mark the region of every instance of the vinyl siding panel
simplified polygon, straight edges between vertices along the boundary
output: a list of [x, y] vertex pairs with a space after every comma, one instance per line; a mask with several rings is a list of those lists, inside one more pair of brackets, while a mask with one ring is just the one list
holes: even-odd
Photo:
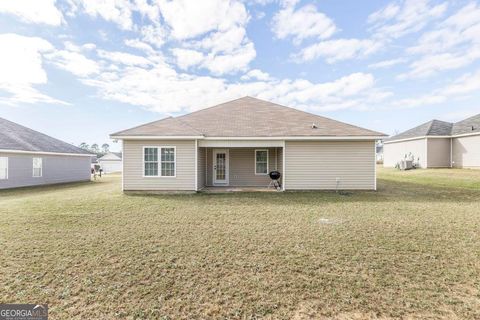
[[[124, 140], [123, 145], [123, 153], [124, 169], [123, 176], [124, 190], [127, 191], [143, 190], [148, 191], [195, 191], [195, 151], [195, 140], [129, 140]], [[155, 147], [168, 146], [176, 146], [176, 177], [143, 177], [144, 172], [143, 155], [143, 146], [151, 146]]]
[[[276, 169], [280, 172], [282, 172], [282, 148], [220, 148], [221, 149], [229, 149], [229, 186], [268, 186], [271, 180], [268, 175], [255, 175], [255, 149], [267, 149], [269, 152], [268, 172]], [[206, 148], [207, 156], [207, 185], [212, 187], [213, 173], [213, 150], [216, 148]]]
[[426, 145], [426, 138], [421, 139], [389, 143], [384, 143], [384, 167], [394, 167], [400, 160], [404, 159], [406, 155], [412, 153], [416, 162], [418, 161], [421, 168], [427, 168]]
[[428, 154], [427, 158], [428, 164], [428, 168], [433, 168], [450, 167], [450, 154], [451, 138], [428, 138], [428, 148], [427, 150]]
[[[90, 170], [91, 162], [91, 158], [83, 156], [39, 155], [11, 153], [0, 153], [0, 157], [8, 157], [8, 179], [4, 180], [0, 180], [0, 189], [30, 186], [46, 185], [51, 184], [84, 181], [89, 181], [91, 176]], [[42, 177], [33, 177], [33, 158], [42, 158]]]
[[286, 164], [285, 173], [285, 186], [286, 190], [315, 190], [322, 189], [331, 190], [336, 189], [337, 182], [336, 179], [339, 178], [339, 189], [367, 189], [371, 190], [375, 189], [375, 145], [373, 141], [333, 141], [329, 142], [309, 141], [286, 141], [285, 160]]
[[198, 179], [197, 181], [198, 185], [198, 189], [202, 189], [206, 184], [206, 148], [198, 148], [197, 153], [197, 157], [198, 161], [197, 164], [198, 166], [197, 171]]
[[454, 167], [465, 168], [480, 168], [480, 135], [473, 136], [469, 136], [465, 137], [453, 138], [452, 143], [453, 153], [452, 155], [454, 163]]

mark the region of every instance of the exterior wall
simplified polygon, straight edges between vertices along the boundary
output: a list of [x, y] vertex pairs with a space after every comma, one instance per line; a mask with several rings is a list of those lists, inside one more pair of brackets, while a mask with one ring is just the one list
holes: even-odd
[[122, 161], [120, 160], [98, 160], [98, 164], [102, 167], [104, 173], [122, 172]]
[[[123, 145], [123, 159], [124, 163], [123, 180], [123, 190], [126, 191], [149, 191], [171, 191], [177, 190], [184, 191], [195, 191], [195, 151], [195, 140], [124, 140]], [[143, 152], [143, 147], [150, 146], [156, 147], [167, 146], [176, 146], [176, 177], [144, 177]]]
[[[229, 186], [268, 186], [271, 181], [268, 175], [255, 175], [255, 149], [268, 149], [269, 155], [268, 172], [276, 169], [280, 172], [282, 172], [282, 148], [218, 148], [221, 149], [229, 149]], [[207, 166], [207, 186], [213, 186], [213, 150], [216, 148], [206, 148]]]
[[416, 162], [418, 161], [421, 168], [426, 168], [427, 166], [426, 159], [427, 161], [426, 146], [426, 138], [421, 139], [388, 143], [384, 143], [384, 167], [393, 167], [401, 160], [405, 158], [405, 155], [412, 153]]
[[[91, 177], [90, 169], [91, 165], [91, 158], [87, 156], [73, 156], [51, 155], [37, 154], [39, 155], [12, 153], [0, 153], [0, 157], [8, 157], [8, 179], [4, 180], [0, 180], [0, 189], [51, 184], [81, 181], [89, 181]], [[42, 158], [42, 177], [33, 177], [33, 158]]]
[[452, 158], [454, 167], [465, 168], [476, 168], [480, 169], [480, 135], [475, 135], [473, 136], [469, 136], [463, 137], [453, 138], [452, 143], [452, 150], [453, 148]]
[[428, 152], [427, 161], [428, 161], [427, 168], [433, 168], [450, 167], [450, 156], [451, 138], [428, 138], [428, 143], [427, 154]]
[[375, 175], [375, 141], [286, 141], [285, 158], [286, 165], [285, 170], [285, 190], [309, 190], [322, 189], [333, 190], [337, 188], [337, 177], [339, 180], [339, 189], [365, 189], [372, 190], [376, 188]]
[[197, 171], [198, 179], [197, 181], [198, 185], [198, 189], [205, 187], [206, 183], [206, 148], [198, 148], [197, 153], [197, 159], [198, 159], [197, 163], [198, 167]]

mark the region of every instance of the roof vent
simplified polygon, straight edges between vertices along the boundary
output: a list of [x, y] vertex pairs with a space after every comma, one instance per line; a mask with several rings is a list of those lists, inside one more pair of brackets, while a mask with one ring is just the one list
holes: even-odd
[[311, 128], [314, 129], [318, 129], [318, 126], [314, 123], [312, 123]]

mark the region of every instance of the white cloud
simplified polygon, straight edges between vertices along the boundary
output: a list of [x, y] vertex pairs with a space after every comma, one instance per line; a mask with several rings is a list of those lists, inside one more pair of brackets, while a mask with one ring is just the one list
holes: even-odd
[[80, 77], [85, 77], [94, 74], [99, 73], [99, 66], [96, 61], [87, 58], [82, 54], [78, 52], [65, 50], [55, 50], [54, 52], [46, 54], [45, 57], [52, 63], [56, 66], [73, 74]]
[[271, 78], [269, 74], [258, 69], [253, 69], [246, 73], [245, 75], [241, 76], [241, 80], [246, 80], [255, 79], [263, 81], [271, 80]]
[[462, 95], [480, 91], [480, 69], [474, 73], [469, 73], [465, 74], [458, 78], [449, 85], [440, 91], [446, 95]]
[[121, 28], [125, 30], [129, 30], [133, 27], [132, 16], [132, 11], [133, 5], [127, 0], [93, 0], [95, 1], [87, 0], [69, 0], [71, 8], [69, 15], [74, 15], [81, 10], [93, 18], [100, 17], [107, 21], [115, 23]]
[[349, 75], [333, 81], [324, 83], [314, 83], [302, 79], [292, 80], [288, 79], [278, 80], [259, 70], [251, 70], [244, 82], [231, 82], [223, 78], [216, 78], [209, 76], [200, 76], [178, 72], [163, 60], [157, 59], [148, 70], [139, 66], [123, 67], [90, 78], [82, 80], [85, 84], [96, 88], [100, 96], [105, 99], [141, 106], [150, 110], [165, 113], [187, 112], [224, 101], [246, 95], [250, 95], [299, 107], [314, 110], [335, 110], [343, 108], [361, 108], [384, 99], [389, 93], [376, 88], [374, 78], [371, 74], [358, 73]]
[[137, 39], [126, 39], [124, 42], [127, 46], [143, 51], [148, 54], [150, 54], [154, 52], [154, 49], [148, 44]]
[[480, 69], [473, 73], [467, 73], [461, 76], [442, 88], [437, 89], [427, 94], [425, 94], [415, 98], [402, 99], [394, 102], [393, 105], [396, 107], [407, 108], [411, 108], [443, 103], [447, 101], [450, 101], [455, 98], [459, 98], [474, 93], [479, 92], [480, 88]]
[[54, 26], [58, 26], [64, 21], [62, 13], [57, 8], [55, 5], [55, 0], [5, 0], [0, 2], [0, 13], [5, 13], [15, 15], [23, 21], [29, 23], [40, 23]]
[[480, 58], [480, 6], [474, 2], [466, 5], [462, 8], [439, 24], [436, 28], [423, 34], [419, 39], [416, 45], [406, 50], [410, 55], [420, 55], [420, 57], [415, 61], [410, 64], [410, 70], [399, 77], [402, 79], [420, 77], [427, 77], [438, 73], [442, 71], [457, 69], [469, 65]]
[[204, 56], [202, 53], [195, 50], [186, 49], [178, 48], [174, 48], [176, 49], [172, 49], [172, 54], [175, 56], [177, 65], [182, 69], [187, 69], [191, 67], [200, 64], [203, 60], [204, 62]]
[[165, 30], [162, 26], [158, 24], [153, 24], [155, 25], [145, 25], [140, 28], [140, 32], [142, 37], [142, 40], [158, 48], [159, 48], [165, 43], [167, 35]]
[[386, 68], [400, 64], [405, 63], [407, 60], [404, 58], [398, 58], [394, 59], [391, 59], [380, 61], [379, 62], [368, 65], [368, 67], [373, 69]]
[[441, 17], [445, 12], [447, 8], [447, 2], [436, 5], [431, 5], [429, 0], [405, 0], [400, 3], [392, 3], [381, 9], [373, 13], [368, 17], [368, 21], [372, 26], [372, 30], [377, 38], [385, 38], [389, 39], [394, 38], [398, 38], [413, 32], [416, 32], [422, 29], [430, 22]]
[[145, 67], [151, 64], [151, 61], [144, 57], [128, 53], [122, 52], [116, 52], [101, 50], [97, 50], [98, 56], [104, 59], [110, 60], [112, 62], [121, 64], [129, 66], [141, 66]]
[[335, 63], [335, 62], [348, 59], [365, 57], [376, 52], [382, 48], [382, 43], [367, 39], [363, 40], [357, 39], [339, 39], [335, 40], [329, 40], [320, 42], [309, 46], [303, 49], [293, 57], [299, 61], [309, 61], [321, 57], [325, 58], [328, 63]]
[[6, 92], [9, 96], [0, 99], [4, 103], [12, 104], [23, 103], [57, 103], [66, 104], [66, 103], [39, 92], [34, 86], [47, 83], [47, 74], [42, 65], [42, 54], [50, 52], [55, 48], [46, 40], [36, 37], [26, 37], [13, 34], [1, 34], [0, 37], [0, 67], [0, 90]]
[[402, 80], [412, 78], [424, 78], [442, 71], [457, 69], [468, 65], [479, 58], [480, 58], [480, 47], [472, 50], [464, 54], [446, 53], [427, 55], [410, 64], [410, 71], [399, 75], [398, 79]]
[[173, 38], [181, 40], [190, 39], [215, 30], [225, 31], [235, 26], [245, 26], [249, 18], [246, 8], [242, 2], [235, 0], [183, 0], [173, 1], [159, 0], [158, 4], [160, 8], [162, 16], [169, 27]]
[[327, 39], [333, 35], [337, 29], [333, 20], [321, 12], [320, 13], [314, 5], [306, 5], [296, 10], [294, 7], [295, 3], [289, 3], [287, 5], [274, 15], [272, 22], [272, 30], [278, 39], [283, 39], [293, 36], [294, 43], [298, 44], [303, 40], [307, 38], [314, 37], [318, 39]]

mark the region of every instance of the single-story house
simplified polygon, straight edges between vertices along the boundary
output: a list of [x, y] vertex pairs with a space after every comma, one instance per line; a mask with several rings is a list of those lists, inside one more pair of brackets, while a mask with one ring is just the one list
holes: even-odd
[[197, 191], [207, 187], [266, 187], [270, 184], [269, 172], [275, 170], [282, 174], [281, 184], [282, 190], [354, 189], [376, 190], [375, 141], [386, 136], [380, 133], [266, 101], [250, 97], [245, 97], [181, 116], [166, 118], [112, 134], [111, 139], [123, 140], [123, 191], [165, 191], [172, 190]]
[[410, 157], [419, 167], [424, 168], [459, 167], [460, 168], [480, 168], [480, 114], [474, 116], [458, 122], [453, 123], [437, 120], [433, 120], [389, 138], [384, 141], [384, 167], [393, 167], [401, 160]]
[[98, 159], [98, 163], [101, 167], [104, 173], [106, 173], [121, 172], [123, 167], [122, 157], [122, 153], [120, 152], [109, 152], [103, 156]]
[[7, 120], [0, 117], [0, 189], [61, 183], [80, 181], [89, 181], [91, 175], [90, 171], [91, 159], [93, 155], [84, 150], [67, 143]]

